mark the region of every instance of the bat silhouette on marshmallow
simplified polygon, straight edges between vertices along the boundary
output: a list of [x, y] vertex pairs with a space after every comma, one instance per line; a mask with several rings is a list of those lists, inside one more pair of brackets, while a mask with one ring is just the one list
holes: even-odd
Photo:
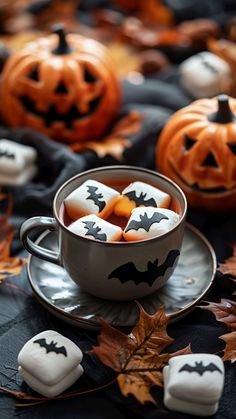
[[96, 239], [102, 241], [106, 241], [107, 237], [105, 233], [99, 233], [100, 230], [101, 232], [101, 228], [99, 226], [95, 227], [96, 222], [92, 221], [82, 221], [85, 226], [85, 227], [87, 230], [86, 234], [84, 235], [90, 235]]
[[52, 340], [49, 344], [47, 343], [45, 338], [41, 338], [36, 340], [32, 343], [37, 343], [42, 347], [46, 349], [46, 353], [55, 352], [53, 353], [59, 354], [63, 354], [66, 358], [67, 356], [67, 352], [65, 347], [63, 346], [59, 347], [55, 346], [57, 345], [57, 342], [55, 342]]
[[128, 226], [125, 230], [126, 233], [131, 230], [136, 230], [136, 231], [142, 228], [148, 232], [149, 231], [151, 226], [155, 223], [159, 223], [162, 219], [167, 219], [168, 221], [168, 217], [162, 213], [156, 212], [155, 212], [149, 219], [147, 214], [145, 211], [144, 215], [140, 214], [139, 216], [140, 220], [131, 220]]
[[195, 372], [199, 374], [201, 376], [206, 372], [211, 372], [218, 371], [221, 375], [222, 373], [222, 372], [218, 367], [217, 365], [216, 365], [212, 362], [205, 366], [204, 366], [202, 361], [198, 362], [196, 361], [194, 366], [187, 364], [183, 365], [179, 371], [179, 372], [186, 371], [190, 373]]
[[137, 206], [142, 206], [140, 205], [147, 206], [157, 207], [155, 200], [153, 198], [147, 199], [145, 200], [147, 193], [140, 192], [140, 196], [137, 196], [136, 191], [131, 191], [123, 194], [128, 197], [130, 200], [134, 201]]
[[98, 187], [89, 185], [87, 187], [89, 195], [86, 199], [91, 199], [94, 203], [94, 204], [98, 206], [100, 212], [104, 209], [105, 205], [105, 201], [102, 200], [103, 196], [102, 193], [97, 193]]

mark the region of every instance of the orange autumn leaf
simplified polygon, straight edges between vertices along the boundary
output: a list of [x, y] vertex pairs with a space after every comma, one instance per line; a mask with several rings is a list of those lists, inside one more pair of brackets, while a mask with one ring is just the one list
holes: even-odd
[[223, 361], [231, 361], [231, 363], [234, 363], [236, 360], [236, 331], [229, 333], [220, 336], [220, 339], [224, 341], [226, 344], [225, 349], [222, 351], [224, 352]]
[[236, 330], [236, 302], [226, 299], [220, 299], [222, 300], [218, 303], [214, 302], [208, 302], [208, 306], [199, 306], [200, 308], [208, 310], [214, 313], [215, 317], [216, 317], [217, 321], [222, 322], [231, 330], [234, 331]]
[[168, 319], [163, 308], [160, 308], [155, 314], [149, 315], [139, 303], [140, 316], [139, 320], [129, 335], [125, 334], [119, 330], [114, 328], [105, 321], [101, 320], [102, 326], [101, 333], [98, 339], [99, 346], [94, 346], [92, 352], [96, 354], [102, 363], [118, 372], [117, 380], [121, 391], [124, 396], [131, 394], [141, 403], [149, 402], [156, 403], [150, 393], [151, 387], [155, 385], [162, 386], [162, 369], [167, 363], [171, 356], [178, 355], [191, 352], [190, 347], [185, 348], [179, 351], [174, 354], [162, 353], [163, 349], [173, 342], [173, 339], [167, 334], [166, 330]]
[[122, 118], [114, 127], [111, 133], [106, 137], [100, 141], [90, 141], [74, 143], [70, 145], [71, 149], [75, 152], [79, 152], [86, 149], [95, 151], [97, 155], [101, 158], [107, 155], [111, 155], [118, 160], [121, 160], [124, 149], [131, 146], [130, 140], [125, 138], [125, 137], [136, 134], [140, 130], [142, 117], [138, 112], [131, 112], [130, 114]]
[[10, 256], [10, 248], [14, 235], [14, 231], [12, 227], [9, 223], [8, 220], [10, 216], [12, 209], [12, 199], [1, 193], [0, 196], [0, 200], [2, 201], [8, 198], [7, 208], [4, 214], [0, 218], [0, 226], [1, 224], [0, 233], [0, 283], [6, 278], [12, 277], [20, 274], [23, 266], [26, 262], [27, 259], [23, 258], [15, 257]]

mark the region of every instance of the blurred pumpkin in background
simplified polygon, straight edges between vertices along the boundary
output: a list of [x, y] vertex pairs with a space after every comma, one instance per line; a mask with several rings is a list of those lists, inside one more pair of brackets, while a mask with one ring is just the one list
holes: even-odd
[[221, 95], [211, 99], [200, 99], [176, 112], [169, 120], [163, 130], [157, 143], [156, 156], [156, 165], [158, 170], [175, 181], [183, 190], [187, 197], [189, 205], [196, 208], [203, 208], [212, 211], [224, 211], [236, 208], [236, 100], [225, 95]]
[[97, 41], [74, 34], [65, 35], [63, 27], [59, 25], [55, 28], [55, 33], [46, 37], [40, 38], [27, 44], [10, 57], [4, 68], [1, 81], [0, 96], [4, 106], [1, 110], [3, 120], [11, 127], [31, 127], [58, 141], [69, 143], [91, 139], [98, 139], [108, 130], [120, 108], [121, 95], [119, 83], [110, 57], [105, 47]]

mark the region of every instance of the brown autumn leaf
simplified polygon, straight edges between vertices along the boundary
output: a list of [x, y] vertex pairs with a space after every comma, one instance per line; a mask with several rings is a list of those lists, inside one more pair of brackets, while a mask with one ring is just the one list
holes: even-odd
[[133, 111], [126, 116], [121, 119], [114, 127], [111, 133], [106, 137], [100, 141], [90, 141], [74, 143], [70, 145], [71, 149], [75, 152], [79, 152], [83, 150], [87, 149], [95, 151], [97, 155], [101, 158], [108, 154], [112, 156], [118, 160], [121, 160], [124, 149], [131, 146], [130, 140], [124, 137], [129, 136], [135, 134], [140, 130], [142, 117], [138, 112]]
[[167, 334], [166, 330], [168, 319], [163, 308], [160, 308], [154, 315], [149, 315], [142, 307], [139, 303], [137, 303], [140, 311], [140, 316], [139, 320], [129, 335], [125, 334], [119, 330], [115, 329], [104, 320], [101, 321], [102, 326], [101, 333], [98, 339], [99, 346], [93, 347], [92, 352], [96, 354], [102, 363], [118, 372], [117, 380], [121, 391], [124, 396], [131, 394], [141, 403], [149, 402], [156, 403], [150, 393], [151, 387], [155, 385], [162, 386], [162, 369], [167, 363], [171, 356], [179, 355], [185, 353], [191, 353], [190, 347], [185, 348], [173, 354], [166, 353], [162, 354], [163, 349], [173, 342], [173, 339]]
[[223, 274], [227, 274], [236, 277], [236, 245], [232, 245], [233, 254], [221, 264], [219, 264], [218, 270]]
[[200, 308], [208, 310], [214, 313], [215, 317], [216, 317], [217, 321], [222, 322], [232, 331], [236, 331], [236, 302], [226, 299], [220, 299], [222, 300], [218, 303], [214, 302], [208, 302], [208, 306], [199, 306]]
[[8, 197], [2, 193], [0, 193], [0, 198], [1, 202], [7, 199], [7, 205], [6, 210], [4, 214], [0, 216], [0, 223], [1, 227], [0, 232], [0, 285], [4, 279], [21, 274], [22, 266], [26, 263], [27, 259], [23, 258], [15, 257], [10, 256], [10, 249], [11, 243], [13, 239], [14, 233], [12, 226], [8, 222], [12, 209], [12, 201], [11, 197]]
[[226, 344], [224, 351], [223, 349], [224, 355], [222, 359], [224, 361], [231, 361], [231, 363], [234, 363], [236, 360], [236, 331], [235, 331], [228, 333], [221, 336], [220, 337]]

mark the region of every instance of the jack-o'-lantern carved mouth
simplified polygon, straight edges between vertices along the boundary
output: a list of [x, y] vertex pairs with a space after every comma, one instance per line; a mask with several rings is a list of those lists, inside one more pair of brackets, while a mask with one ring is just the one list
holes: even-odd
[[83, 113], [79, 111], [77, 106], [72, 104], [68, 111], [68, 112], [62, 114], [58, 112], [54, 104], [49, 104], [47, 112], [42, 112], [37, 109], [36, 102], [24, 95], [25, 96], [20, 96], [19, 100], [26, 111], [31, 114], [43, 120], [46, 127], [51, 127], [54, 123], [61, 122], [63, 123], [65, 127], [69, 129], [73, 127], [73, 123], [76, 121], [81, 120], [89, 116], [95, 112], [99, 106], [103, 96], [99, 96], [93, 99], [89, 102], [89, 108], [87, 112]]
[[[213, 194], [224, 193], [229, 192], [229, 189], [227, 189], [224, 187], [206, 188], [202, 188], [198, 186], [197, 182], [196, 182], [193, 184], [189, 184], [178, 172], [175, 168], [171, 161], [169, 161], [169, 163], [175, 175], [179, 180], [182, 183], [187, 187], [191, 189], [202, 194], [203, 193], [208, 193]], [[231, 188], [231, 190], [233, 189], [235, 188]]]

